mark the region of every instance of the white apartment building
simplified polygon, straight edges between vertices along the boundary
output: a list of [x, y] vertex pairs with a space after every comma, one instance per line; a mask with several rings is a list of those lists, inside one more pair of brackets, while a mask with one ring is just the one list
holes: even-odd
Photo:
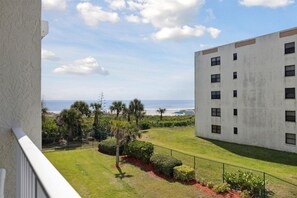
[[296, 136], [297, 132], [296, 121], [296, 112], [297, 108], [296, 93], [297, 79], [295, 74], [295, 70], [297, 63], [297, 53], [296, 49], [297, 39], [297, 28], [295, 28], [229, 44], [201, 51], [195, 52], [195, 95], [196, 117], [196, 136], [223, 141], [256, 146], [297, 153]]

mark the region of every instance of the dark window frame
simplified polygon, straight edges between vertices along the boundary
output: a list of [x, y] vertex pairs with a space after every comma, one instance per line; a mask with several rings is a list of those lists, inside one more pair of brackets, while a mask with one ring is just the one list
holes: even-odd
[[238, 133], [238, 128], [236, 127], [233, 128], [233, 132], [236, 136]]
[[221, 99], [220, 95], [220, 91], [211, 91], [211, 99]]
[[289, 43], [285, 43], [284, 47], [285, 51], [285, 54], [288, 54], [295, 53], [295, 42], [291, 42]]
[[218, 57], [212, 57], [211, 60], [211, 66], [221, 65], [221, 60], [220, 56], [216, 56]]
[[296, 134], [288, 133], [286, 133], [285, 136], [285, 140], [286, 144], [295, 145], [296, 145]]
[[295, 88], [285, 88], [285, 99], [295, 99]]
[[233, 72], [233, 79], [237, 79], [237, 72]]
[[211, 125], [211, 133], [217, 134], [221, 134], [221, 126], [219, 125]]
[[[296, 111], [285, 111], [285, 121], [288, 122], [296, 122]], [[288, 114], [292, 114], [293, 115], [288, 115]]]
[[211, 108], [211, 116], [214, 117], [221, 117], [221, 109], [219, 108]]
[[[285, 75], [286, 77], [291, 76], [295, 76], [295, 65], [286, 65], [285, 68]], [[291, 69], [292, 68], [294, 69]]]
[[211, 83], [219, 83], [220, 81], [220, 74], [212, 74], [211, 77]]
[[237, 109], [233, 109], [233, 116], [237, 116], [238, 114], [238, 110]]
[[233, 97], [236, 98], [237, 98], [237, 90], [233, 90]]
[[237, 60], [238, 56], [237, 58], [237, 53], [233, 53], [233, 61]]

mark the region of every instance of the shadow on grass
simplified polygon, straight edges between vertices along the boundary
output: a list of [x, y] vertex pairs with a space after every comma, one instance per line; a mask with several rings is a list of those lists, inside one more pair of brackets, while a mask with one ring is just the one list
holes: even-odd
[[127, 174], [124, 172], [121, 171], [123, 170], [119, 167], [116, 167], [119, 172], [120, 173], [116, 173], [115, 176], [115, 178], [120, 178], [121, 179], [125, 178], [129, 178], [133, 177], [133, 175]]
[[264, 161], [271, 162], [288, 165], [297, 166], [297, 154], [281, 151], [274, 150], [260, 147], [244, 145], [234, 143], [230, 143], [221, 141], [202, 138], [222, 148], [238, 155], [246, 157], [260, 160]]

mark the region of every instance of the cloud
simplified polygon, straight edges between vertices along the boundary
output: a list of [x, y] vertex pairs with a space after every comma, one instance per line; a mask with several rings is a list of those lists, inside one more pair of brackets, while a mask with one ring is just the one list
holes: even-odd
[[126, 3], [125, 0], [105, 0], [109, 5], [110, 8], [116, 10], [124, 9], [126, 7]]
[[166, 27], [161, 29], [161, 30], [156, 33], [153, 34], [152, 37], [155, 40], [160, 40], [158, 41], [167, 40], [176, 40], [183, 39], [191, 37], [200, 37], [204, 35], [205, 33], [209, 33], [213, 38], [218, 38], [216, 37], [220, 34], [220, 30], [210, 27], [212, 28], [207, 28], [204, 26], [203, 26], [199, 25], [201, 26], [189, 27], [191, 26], [174, 27], [170, 28]]
[[87, 57], [87, 58], [76, 60], [72, 63], [64, 65], [61, 66], [55, 69], [54, 68], [54, 73], [70, 74], [81, 75], [97, 74], [104, 75], [108, 75], [109, 73], [109, 72], [99, 65], [96, 59], [92, 57]]
[[294, 3], [294, 0], [241, 0], [238, 2], [242, 5], [249, 7], [256, 6], [260, 6], [272, 8], [285, 7]]
[[59, 61], [61, 59], [53, 52], [48, 50], [42, 49], [41, 53], [42, 59], [47, 60], [55, 61]]
[[66, 10], [67, 5], [66, 0], [42, 0], [42, 6], [44, 10], [59, 10], [61, 11]]
[[119, 21], [120, 19], [117, 13], [115, 12], [111, 12], [103, 11], [101, 7], [97, 6], [94, 5], [88, 2], [83, 2], [76, 5], [77, 10], [87, 25], [94, 27], [98, 25], [100, 21], [101, 22], [110, 22], [115, 23]]
[[137, 16], [132, 14], [133, 15], [126, 16], [125, 19], [129, 22], [133, 23], [137, 23], [141, 22], [141, 18]]

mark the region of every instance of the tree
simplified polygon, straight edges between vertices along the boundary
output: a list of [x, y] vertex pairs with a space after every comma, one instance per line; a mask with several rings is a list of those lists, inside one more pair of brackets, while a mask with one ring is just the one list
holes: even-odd
[[86, 102], [82, 101], [75, 101], [71, 106], [71, 108], [78, 110], [81, 114], [87, 116], [88, 118], [91, 114], [91, 110], [90, 112], [89, 106]]
[[45, 107], [44, 101], [42, 99], [41, 104], [42, 118], [42, 122], [44, 122], [46, 118], [46, 116], [48, 113], [48, 109], [49, 108]]
[[160, 108], [156, 111], [159, 113], [160, 113], [160, 120], [162, 120], [163, 116], [163, 115], [166, 111], [166, 108]]
[[101, 112], [102, 105], [98, 103], [91, 103], [90, 105], [92, 109], [93, 107], [94, 121], [93, 126], [96, 127], [98, 127], [99, 123], [99, 115], [102, 114], [102, 110]]
[[123, 110], [125, 107], [125, 103], [124, 105], [122, 101], [114, 101], [110, 107], [111, 112], [116, 111], [116, 119], [119, 119], [119, 115]]
[[122, 113], [123, 118], [127, 118], [127, 121], [130, 122], [131, 121], [130, 117], [132, 113], [129, 108], [127, 108], [125, 104], [124, 104], [123, 108]]
[[139, 131], [136, 127], [129, 123], [122, 121], [120, 121], [116, 120], [118, 121], [113, 121], [112, 124], [111, 130], [116, 140], [116, 167], [119, 168], [119, 156], [120, 146], [129, 141], [135, 140], [136, 138], [140, 136]]
[[57, 125], [66, 129], [68, 133], [68, 140], [72, 141], [74, 137], [77, 137], [81, 132], [82, 119], [82, 115], [81, 112], [75, 109], [68, 109], [70, 110], [64, 109], [59, 115], [56, 120]]
[[135, 117], [136, 125], [138, 128], [139, 126], [139, 121], [140, 121], [142, 117], [144, 117], [145, 114], [144, 109], [144, 105], [142, 104], [140, 100], [136, 99], [135, 99], [131, 101], [129, 105], [129, 109], [134, 116]]

